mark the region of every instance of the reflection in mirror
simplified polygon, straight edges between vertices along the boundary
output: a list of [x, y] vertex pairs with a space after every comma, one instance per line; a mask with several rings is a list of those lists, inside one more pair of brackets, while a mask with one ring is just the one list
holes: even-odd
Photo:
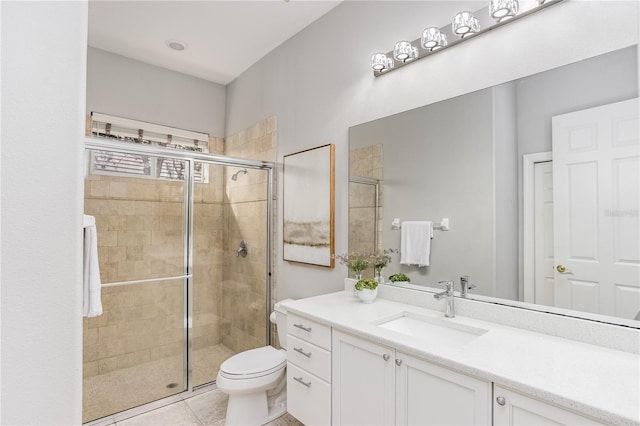
[[[433, 230], [428, 266], [404, 265], [398, 253], [384, 271], [384, 277], [401, 272], [411, 277], [411, 284], [435, 288], [435, 282], [469, 276], [469, 283], [476, 286], [471, 294], [569, 309], [574, 315], [598, 318], [638, 326], [634, 319], [640, 310], [639, 144], [638, 137], [638, 71], [637, 45], [350, 128], [350, 190], [349, 251], [369, 251], [401, 248], [401, 231], [392, 226], [392, 221], [431, 221], [437, 225], [444, 216], [450, 219], [449, 231]], [[368, 179], [379, 184], [376, 194], [374, 186], [360, 183]]]

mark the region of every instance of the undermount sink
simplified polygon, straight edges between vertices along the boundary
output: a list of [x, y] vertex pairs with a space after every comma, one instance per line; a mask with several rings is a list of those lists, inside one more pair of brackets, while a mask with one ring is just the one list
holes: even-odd
[[376, 322], [377, 326], [387, 329], [425, 341], [450, 346], [461, 346], [477, 338], [488, 331], [487, 330], [453, 322], [448, 319], [440, 319], [423, 316], [408, 312], [404, 312], [391, 318], [387, 318]]

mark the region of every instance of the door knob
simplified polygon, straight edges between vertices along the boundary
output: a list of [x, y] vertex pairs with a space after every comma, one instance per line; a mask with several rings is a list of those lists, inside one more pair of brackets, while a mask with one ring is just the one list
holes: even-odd
[[499, 405], [504, 406], [506, 403], [506, 401], [504, 397], [500, 396], [499, 395], [496, 399], [496, 401]]
[[567, 270], [565, 266], [560, 264], [556, 267], [557, 272], [561, 273], [565, 273]]

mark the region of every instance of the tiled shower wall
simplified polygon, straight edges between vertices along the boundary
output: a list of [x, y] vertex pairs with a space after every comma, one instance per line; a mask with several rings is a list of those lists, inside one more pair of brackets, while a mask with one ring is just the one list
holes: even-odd
[[[231, 176], [238, 168], [227, 168], [224, 212], [227, 223], [224, 229], [225, 263], [219, 305], [225, 323], [221, 330], [221, 337], [224, 345], [236, 352], [264, 345], [265, 336], [267, 331], [264, 326], [266, 315], [266, 294], [265, 272], [267, 255], [265, 251], [266, 243], [266, 226], [268, 173], [264, 170], [248, 169], [247, 174], [239, 174], [236, 181], [231, 180]], [[272, 116], [248, 128], [226, 138], [225, 155], [263, 161], [276, 162], [277, 129], [277, 118]], [[247, 242], [249, 253], [246, 258], [236, 257], [236, 250], [243, 239]], [[272, 266], [271, 284], [272, 288], [271, 296], [275, 301], [275, 274]], [[275, 251], [275, 241], [271, 249]], [[275, 201], [272, 208], [276, 208]]]

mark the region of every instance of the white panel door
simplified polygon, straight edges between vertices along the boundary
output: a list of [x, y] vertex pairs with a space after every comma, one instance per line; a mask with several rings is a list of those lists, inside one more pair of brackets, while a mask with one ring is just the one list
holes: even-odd
[[555, 290], [556, 306], [625, 318], [634, 318], [640, 309], [640, 224], [639, 121], [638, 98], [554, 117], [552, 121], [553, 129], [554, 220]]
[[495, 384], [494, 389], [493, 418], [493, 424], [496, 426], [544, 426], [561, 425], [599, 425], [603, 424], [553, 405], [542, 402], [499, 386]]
[[534, 255], [534, 303], [553, 307], [555, 302], [554, 289], [554, 256], [553, 251], [554, 247], [553, 236], [553, 166], [551, 161], [535, 163], [534, 170]]
[[396, 425], [491, 425], [491, 383], [476, 379], [435, 365], [399, 352], [396, 353]]
[[395, 376], [394, 363], [395, 350], [334, 330], [332, 340], [332, 425], [394, 425]]

